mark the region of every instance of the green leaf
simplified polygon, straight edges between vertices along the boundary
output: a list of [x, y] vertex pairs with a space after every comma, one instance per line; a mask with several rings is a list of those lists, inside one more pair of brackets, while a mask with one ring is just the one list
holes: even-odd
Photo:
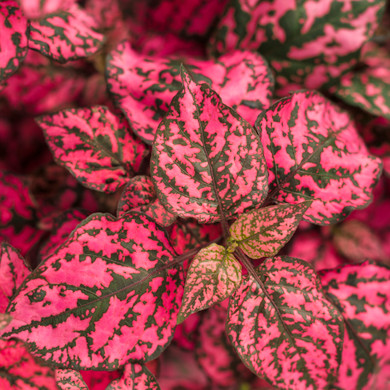
[[212, 244], [201, 250], [194, 258], [188, 271], [184, 292], [183, 301], [178, 317], [178, 323], [182, 322], [191, 314], [206, 309], [214, 304], [223, 300], [231, 295], [241, 282], [242, 276], [240, 263], [236, 260], [233, 254], [220, 245]]
[[230, 228], [231, 235], [241, 249], [250, 257], [254, 259], [269, 256], [274, 256], [291, 238], [298, 226], [305, 212], [311, 204], [311, 202], [305, 202], [293, 205], [284, 204], [253, 210], [239, 217]]

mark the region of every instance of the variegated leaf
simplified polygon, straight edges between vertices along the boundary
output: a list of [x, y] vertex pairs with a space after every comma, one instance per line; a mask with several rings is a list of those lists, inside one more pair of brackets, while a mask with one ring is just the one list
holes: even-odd
[[30, 273], [30, 271], [26, 265], [24, 259], [18, 251], [10, 245], [4, 242], [0, 244], [0, 313], [4, 313], [8, 305], [10, 300], [24, 280]]
[[386, 262], [390, 265], [390, 260], [384, 251], [381, 241], [378, 235], [364, 223], [356, 220], [349, 220], [338, 226], [333, 231], [334, 233], [332, 238], [335, 247], [343, 256], [352, 261], [360, 263], [364, 260], [373, 260]]
[[157, 357], [169, 343], [173, 335], [182, 295], [183, 276], [179, 266], [169, 266], [175, 254], [164, 231], [145, 216], [133, 214], [127, 218], [116, 219], [108, 214], [94, 214], [78, 225], [69, 238], [54, 254], [47, 258], [25, 281], [11, 302], [8, 310], [14, 319], [2, 332], [2, 338], [16, 337], [26, 341], [34, 354], [57, 366], [77, 369], [113, 370], [130, 361], [148, 361]]
[[[108, 56], [106, 72], [108, 88], [117, 104], [125, 114], [132, 128], [138, 136], [148, 143], [153, 143], [156, 130], [161, 120], [168, 110], [171, 100], [181, 88], [180, 64], [184, 59], [175, 57], [162, 58], [146, 57], [132, 50], [129, 43], [122, 43]], [[261, 109], [269, 107], [272, 98], [273, 84], [272, 75], [264, 59], [258, 54], [247, 52], [236, 51], [226, 55], [215, 61], [188, 59], [186, 65], [195, 81], [207, 82], [221, 97], [225, 104], [233, 108], [252, 125]]]
[[363, 65], [360, 70], [352, 70], [343, 76], [339, 85], [331, 90], [334, 95], [347, 103], [360, 108], [367, 112], [377, 116], [382, 116], [390, 120], [390, 57], [387, 49], [382, 49], [379, 47], [369, 45], [363, 63]]
[[291, 238], [298, 226], [304, 214], [310, 205], [310, 202], [305, 202], [294, 205], [284, 204], [272, 206], [250, 211], [240, 216], [230, 227], [230, 233], [232, 238], [245, 253], [245, 254], [254, 259], [269, 256], [274, 256]]
[[88, 387], [79, 372], [74, 370], [68, 369], [55, 369], [55, 376], [57, 387], [61, 390], [89, 390]]
[[37, 243], [42, 236], [43, 232], [37, 228], [38, 217], [36, 208], [30, 195], [26, 179], [7, 172], [0, 171], [0, 241], [6, 241], [19, 250], [23, 256]]
[[28, 40], [27, 36], [28, 26], [27, 20], [22, 13], [17, 2], [13, 0], [4, 0], [0, 2], [0, 34], [1, 38], [0, 57], [0, 84], [2, 82], [16, 72], [26, 56], [28, 49]]
[[137, 176], [129, 180], [123, 191], [121, 197], [118, 202], [117, 213], [118, 216], [122, 216], [128, 212], [133, 211], [146, 214], [161, 226], [167, 227], [173, 224], [176, 220], [176, 216], [167, 210], [161, 203], [157, 197], [154, 187], [154, 185], [150, 177], [144, 176]]
[[0, 389], [9, 390], [57, 390], [56, 382], [54, 377], [54, 373], [51, 368], [42, 365], [35, 361], [23, 343], [17, 340], [0, 340]]
[[98, 26], [94, 19], [76, 4], [67, 9], [54, 12], [37, 21], [31, 21], [29, 33], [29, 48], [33, 49], [52, 59], [62, 63], [87, 57], [96, 53], [102, 46], [104, 42], [104, 35], [96, 31]]
[[228, 340], [225, 330], [225, 326], [227, 314], [228, 299], [208, 309], [204, 314], [199, 329], [199, 334], [195, 352], [198, 363], [210, 380], [214, 388], [227, 388], [236, 389], [246, 379], [252, 379], [253, 374], [243, 365]]
[[67, 109], [55, 114], [47, 115], [38, 118], [37, 121], [43, 130], [47, 141], [57, 163], [65, 167], [84, 185], [92, 189], [105, 192], [113, 192], [126, 183], [141, 167], [144, 159], [148, 153], [146, 146], [133, 136], [124, 118], [113, 114], [104, 106], [96, 106], [90, 109], [86, 108]]
[[169, 111], [158, 128], [152, 152], [151, 171], [159, 199], [168, 210], [184, 218], [192, 217], [203, 223], [219, 222], [222, 216], [228, 220], [237, 214], [241, 213], [262, 203], [267, 193], [268, 177], [260, 141], [251, 126], [229, 107], [222, 103], [221, 98], [206, 84], [198, 84], [192, 80], [184, 68], [182, 74], [184, 87], [173, 99]]
[[336, 78], [356, 64], [363, 44], [371, 38], [381, 19], [385, 4], [385, 0], [364, 0], [360, 1], [340, 0], [333, 1], [325, 0], [264, 0], [257, 2], [246, 0], [233, 0], [229, 5], [217, 28], [211, 44], [211, 51], [225, 53], [238, 48], [245, 50], [257, 50], [268, 58], [275, 71], [277, 84], [284, 89], [278, 92], [285, 95], [290, 91], [304, 87], [310, 89], [325, 87], [335, 82]]
[[241, 285], [231, 297], [226, 328], [229, 338], [245, 365], [255, 373], [280, 389], [328, 389], [336, 378], [341, 357], [344, 329], [343, 318], [335, 307], [327, 301], [319, 279], [312, 267], [302, 260], [286, 257], [274, 257], [266, 260], [257, 270], [259, 276], [263, 281], [265, 292], [251, 275], [245, 276]]
[[390, 269], [382, 265], [366, 262], [359, 265], [348, 265], [332, 270], [325, 270], [320, 272], [322, 283], [326, 292], [337, 306], [348, 323], [348, 337], [345, 341], [341, 366], [338, 380], [335, 384], [335, 388], [340, 390], [346, 388], [355, 389], [374, 389], [374, 387], [366, 387], [367, 383], [386, 361], [390, 354]]
[[193, 260], [187, 273], [182, 304], [178, 317], [178, 323], [182, 322], [191, 314], [205, 309], [227, 298], [237, 289], [241, 282], [242, 277], [241, 264], [235, 259], [234, 255], [222, 246], [215, 244], [211, 245], [199, 251]]
[[121, 378], [115, 380], [108, 386], [106, 390], [160, 390], [160, 387], [152, 373], [144, 366], [139, 364], [133, 363], [135, 364], [128, 364], [125, 366], [123, 374]]
[[372, 190], [379, 178], [381, 171], [381, 163], [379, 159], [368, 154], [363, 141], [359, 136], [352, 120], [347, 113], [317, 92], [295, 92], [290, 97], [280, 100], [269, 109], [260, 114], [255, 125], [261, 135], [265, 156], [269, 170], [270, 193], [279, 201], [295, 204], [307, 200], [314, 200], [302, 219], [314, 223], [325, 225], [334, 223], [344, 218], [355, 208], [362, 208], [368, 205], [372, 198]]

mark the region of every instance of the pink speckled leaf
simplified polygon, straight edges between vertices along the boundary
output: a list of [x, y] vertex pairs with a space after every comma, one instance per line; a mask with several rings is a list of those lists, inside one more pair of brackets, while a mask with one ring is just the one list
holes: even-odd
[[52, 59], [62, 63], [87, 57], [96, 53], [102, 46], [104, 42], [104, 35], [96, 31], [98, 26], [94, 19], [76, 4], [65, 10], [59, 10], [46, 16], [38, 21], [31, 21], [28, 44], [30, 48], [38, 51], [44, 55]]
[[11, 302], [8, 310], [14, 319], [2, 332], [2, 338], [16, 337], [28, 343], [33, 354], [57, 366], [77, 369], [114, 370], [131, 361], [148, 361], [157, 357], [169, 343], [173, 335], [182, 295], [183, 277], [180, 266], [170, 266], [175, 254], [164, 231], [142, 214], [116, 219], [109, 214], [94, 214], [78, 225], [69, 238], [54, 254], [49, 257], [28, 277]]
[[57, 385], [60, 390], [89, 390], [88, 387], [79, 372], [74, 370], [68, 369], [55, 369], [55, 376]]
[[374, 389], [376, 387], [365, 387], [368, 381], [389, 356], [390, 346], [390, 269], [382, 265], [366, 262], [359, 265], [348, 265], [332, 270], [320, 271], [322, 283], [326, 292], [337, 306], [347, 321], [348, 338], [344, 344], [342, 362], [339, 377], [336, 383], [337, 389], [354, 388]]
[[[129, 43], [123, 42], [108, 56], [106, 72], [108, 88], [117, 104], [125, 114], [131, 126], [140, 138], [149, 143], [153, 142], [156, 129], [169, 107], [171, 100], [182, 87], [180, 76], [180, 64], [184, 58], [171, 57], [165, 58], [155, 57], [146, 57], [137, 53], [131, 48]], [[269, 107], [272, 97], [273, 79], [267, 64], [260, 55], [249, 52], [236, 51], [223, 56], [218, 60], [211, 61], [188, 59], [186, 64], [194, 80], [206, 82], [220, 95], [225, 104], [233, 108], [246, 120], [252, 125], [261, 109]]]
[[105, 390], [160, 390], [160, 387], [152, 373], [144, 366], [139, 364], [127, 364], [124, 369], [122, 377], [113, 381]]
[[37, 19], [45, 17], [48, 14], [53, 13], [60, 10], [65, 10], [69, 8], [75, 4], [77, 0], [18, 0], [21, 8], [25, 16], [29, 19]]
[[30, 273], [30, 271], [26, 265], [24, 259], [18, 251], [10, 245], [4, 242], [0, 244], [0, 313], [4, 313], [10, 300], [23, 281]]
[[96, 106], [90, 109], [86, 108], [67, 109], [55, 114], [40, 117], [36, 120], [43, 130], [47, 141], [57, 163], [64, 166], [84, 185], [89, 188], [105, 192], [113, 192], [123, 185], [141, 168], [144, 158], [148, 153], [146, 146], [133, 136], [124, 118], [113, 114], [104, 106]]
[[242, 215], [231, 225], [230, 230], [231, 237], [235, 240], [238, 245], [247, 255], [253, 259], [270, 256], [274, 256], [291, 238], [298, 226], [304, 214], [310, 205], [310, 202], [305, 202], [294, 205], [282, 204], [250, 211]]
[[244, 277], [243, 282], [230, 299], [226, 329], [230, 340], [246, 366], [256, 374], [281, 389], [327, 389], [336, 378], [341, 357], [344, 329], [343, 318], [335, 307], [327, 301], [321, 286], [319, 278], [310, 265], [301, 260], [287, 257], [274, 257], [266, 260], [256, 271], [262, 280], [266, 294], [251, 275]]
[[362, 208], [368, 205], [372, 198], [372, 190], [379, 178], [381, 171], [381, 160], [368, 154], [363, 141], [358, 135], [353, 121], [347, 113], [317, 92], [297, 92], [277, 102], [269, 109], [260, 114], [255, 126], [261, 135], [265, 156], [269, 170], [269, 177], [271, 196], [280, 201], [294, 204], [312, 199], [312, 204], [306, 212], [303, 219], [313, 223], [326, 225], [337, 222], [344, 218], [355, 208]]
[[150, 177], [146, 176], [137, 176], [129, 180], [123, 191], [121, 197], [118, 202], [117, 215], [121, 216], [130, 211], [134, 211], [148, 215], [150, 217], [160, 225], [166, 227], [171, 225], [176, 221], [176, 216], [167, 210], [161, 203], [157, 197], [154, 187], [154, 185]]
[[347, 103], [360, 108], [374, 115], [384, 117], [390, 120], [390, 57], [387, 49], [373, 46], [370, 45], [360, 70], [352, 70], [343, 76], [338, 86], [332, 89], [333, 94]]
[[6, 241], [19, 250], [23, 256], [37, 243], [42, 236], [43, 232], [37, 228], [38, 218], [37, 211], [29, 192], [28, 186], [25, 178], [6, 172], [0, 171], [0, 241]]
[[242, 277], [241, 264], [235, 259], [234, 255], [222, 246], [215, 244], [211, 245], [199, 251], [193, 260], [187, 273], [182, 304], [178, 317], [178, 323], [182, 322], [191, 314], [206, 309], [215, 304], [222, 301], [227, 298], [237, 289], [241, 282]]
[[225, 53], [238, 48], [246, 50], [257, 50], [268, 58], [276, 74], [276, 80], [285, 95], [290, 91], [304, 87], [311, 89], [319, 88], [334, 83], [336, 78], [356, 64], [363, 44], [371, 38], [381, 20], [386, 0], [362, 0], [358, 1], [344, 0], [264, 0], [257, 2], [246, 0], [234, 0], [229, 5], [217, 28], [211, 44], [211, 51]]
[[35, 361], [23, 343], [17, 340], [0, 340], [0, 389], [8, 390], [57, 390], [56, 382], [54, 377], [54, 373], [51, 368], [46, 367]]
[[215, 387], [219, 386], [223, 388], [239, 389], [240, 380], [249, 379], [252, 375], [248, 369], [241, 362], [228, 340], [225, 330], [225, 326], [227, 314], [227, 301], [215, 305], [207, 310], [204, 314], [199, 329], [199, 336], [195, 351], [196, 357], [198, 363]]
[[335, 247], [343, 256], [352, 261], [360, 263], [364, 260], [368, 259], [390, 263], [390, 259], [386, 256], [380, 239], [370, 227], [360, 221], [354, 220], [349, 220], [336, 227], [333, 231], [333, 242]]
[[26, 56], [28, 49], [28, 40], [27, 36], [28, 24], [27, 20], [22, 13], [17, 2], [13, 0], [4, 0], [0, 2], [0, 35], [1, 39], [0, 52], [0, 84], [2, 82], [16, 72]]
[[221, 98], [205, 83], [199, 84], [192, 80], [184, 68], [182, 73], [184, 88], [173, 98], [169, 111], [158, 127], [152, 153], [151, 172], [160, 201], [170, 211], [184, 218], [192, 217], [203, 223], [217, 222], [223, 217], [228, 219], [262, 203], [268, 191], [268, 177], [260, 141], [251, 126], [229, 107], [222, 103]]
[[81, 221], [87, 217], [87, 213], [76, 209], [70, 209], [60, 215], [54, 219], [52, 228], [50, 230], [50, 234], [46, 241], [42, 243], [37, 256], [39, 260], [41, 260], [50, 255], [54, 253], [57, 248], [62, 245], [71, 233]]

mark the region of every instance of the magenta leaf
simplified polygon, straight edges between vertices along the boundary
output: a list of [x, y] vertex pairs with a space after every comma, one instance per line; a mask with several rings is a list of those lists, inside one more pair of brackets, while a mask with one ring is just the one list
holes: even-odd
[[178, 317], [178, 323], [182, 322], [191, 314], [206, 309], [215, 304], [227, 298], [237, 289], [241, 282], [242, 277], [241, 268], [241, 264], [235, 259], [234, 255], [222, 246], [215, 244], [211, 245], [199, 251], [193, 260], [187, 273], [182, 304]]
[[96, 53], [102, 46], [104, 42], [104, 35], [96, 31], [98, 26], [94, 19], [76, 4], [67, 9], [54, 12], [37, 21], [31, 21], [28, 46], [32, 49], [36, 50], [48, 57], [62, 63], [87, 57]]
[[374, 115], [382, 116], [390, 120], [390, 57], [387, 49], [381, 49], [380, 47], [370, 46], [365, 56], [366, 57], [360, 70], [351, 71], [343, 76], [338, 86], [332, 89], [334, 95], [351, 105], [356, 106]]
[[367, 388], [363, 386], [370, 380], [375, 371], [379, 370], [389, 357], [390, 343], [390, 269], [382, 265], [366, 262], [359, 265], [348, 265], [332, 270], [320, 271], [322, 283], [325, 290], [347, 321], [348, 338], [344, 344], [342, 361], [339, 378], [336, 384], [339, 388]]
[[[181, 88], [180, 64], [184, 59], [174, 57], [163, 59], [159, 57], [146, 57], [137, 53], [131, 48], [129, 43], [123, 42], [108, 56], [106, 72], [108, 88], [117, 104], [124, 113], [130, 124], [138, 136], [148, 143], [153, 143], [156, 130], [162, 118], [168, 110], [171, 100]], [[205, 81], [220, 95], [225, 104], [233, 108], [253, 126], [259, 110], [269, 107], [272, 98], [273, 84], [272, 75], [264, 59], [258, 54], [247, 52], [236, 51], [222, 57], [217, 61], [209, 61], [189, 59], [185, 62], [195, 82]]]
[[136, 176], [129, 180], [128, 184], [125, 187], [119, 200], [117, 210], [117, 215], [122, 216], [130, 211], [134, 211], [148, 215], [150, 217], [161, 226], [167, 227], [176, 221], [176, 216], [167, 210], [161, 203], [157, 197], [154, 187], [154, 185], [150, 177], [146, 176]]
[[69, 238], [54, 254], [47, 258], [26, 280], [10, 304], [9, 312], [14, 319], [2, 332], [2, 338], [16, 337], [28, 343], [33, 354], [57, 366], [76, 369], [113, 370], [130, 361], [142, 362], [156, 358], [169, 343], [173, 335], [182, 295], [183, 278], [181, 268], [170, 265], [175, 255], [164, 231], [145, 216], [133, 214], [127, 217], [116, 219], [109, 214], [94, 214], [78, 225]]
[[54, 372], [48, 367], [42, 365], [35, 361], [23, 343], [17, 340], [0, 340], [0, 389], [25, 390], [58, 390], [54, 376]]
[[181, 349], [189, 351], [193, 351], [196, 345], [198, 337], [198, 329], [201, 318], [203, 313], [194, 313], [176, 327], [175, 334], [173, 339], [173, 343], [180, 347]]
[[0, 34], [1, 38], [0, 57], [0, 84], [18, 70], [26, 55], [28, 50], [28, 40], [27, 36], [28, 24], [27, 20], [22, 13], [17, 2], [13, 0], [4, 0], [0, 2]]
[[344, 328], [343, 319], [336, 308], [327, 301], [318, 277], [311, 266], [302, 260], [286, 257], [274, 257], [266, 260], [257, 270], [259, 277], [264, 281], [260, 287], [252, 276], [245, 276], [242, 284], [231, 297], [226, 328], [229, 338], [245, 365], [256, 374], [281, 389], [327, 389], [336, 378], [341, 357]]
[[187, 72], [183, 70], [183, 79], [184, 87], [173, 99], [168, 113], [158, 127], [152, 153], [151, 172], [160, 201], [170, 211], [184, 218], [192, 217], [203, 223], [209, 223], [231, 218], [262, 203], [267, 193], [267, 171], [260, 141], [250, 125], [234, 111], [222, 103], [221, 98], [206, 84], [198, 84], [191, 79]]
[[133, 136], [124, 118], [114, 115], [104, 106], [96, 106], [90, 109], [86, 108], [68, 109], [55, 114], [40, 117], [36, 120], [43, 130], [47, 141], [57, 163], [65, 167], [85, 186], [92, 189], [105, 192], [113, 192], [122, 186], [141, 168], [144, 158], [148, 153], [146, 146]]
[[269, 256], [274, 256], [289, 241], [296, 230], [304, 214], [310, 205], [310, 202], [304, 202], [295, 205], [281, 204], [250, 211], [242, 215], [231, 225], [230, 229], [231, 237], [245, 253], [245, 254], [254, 259]]
[[23, 256], [38, 242], [41, 237], [43, 232], [37, 228], [38, 219], [35, 205], [30, 195], [26, 180], [25, 179], [7, 172], [0, 171], [0, 241], [6, 241], [19, 250]]
[[60, 390], [89, 390], [88, 387], [79, 372], [74, 370], [68, 369], [55, 369], [55, 376], [57, 385]]
[[332, 84], [336, 78], [356, 64], [363, 44], [371, 38], [381, 19], [385, 4], [385, 0], [372, 0], [360, 1], [340, 0], [335, 1], [323, 0], [310, 1], [264, 0], [260, 2], [252, 2], [248, 0], [236, 0], [230, 3], [216, 30], [211, 46], [212, 51], [224, 53], [237, 49], [250, 50], [257, 50], [268, 58], [277, 75], [276, 80], [283, 89], [284, 94], [302, 87], [313, 89]]
[[155, 378], [151, 372], [144, 366], [140, 364], [128, 364], [124, 366], [124, 371], [122, 377], [113, 381], [106, 389], [107, 390], [161, 390]]
[[317, 92], [297, 92], [277, 102], [269, 109], [260, 114], [255, 126], [261, 134], [265, 156], [269, 170], [269, 180], [271, 195], [279, 201], [295, 204], [312, 199], [312, 204], [306, 212], [303, 219], [313, 223], [325, 225], [334, 223], [344, 218], [355, 208], [362, 208], [368, 205], [372, 198], [372, 189], [378, 181], [381, 171], [381, 163], [379, 159], [368, 154], [364, 143], [358, 134], [352, 120], [348, 114]]
[[368, 259], [390, 263], [390, 260], [384, 251], [383, 246], [379, 237], [368, 225], [356, 220], [349, 220], [334, 228], [333, 241], [335, 248], [345, 257], [351, 261], [361, 263], [362, 260], [366, 260]]
[[205, 312], [199, 327], [199, 336], [195, 351], [196, 357], [199, 364], [211, 381], [214, 386], [219, 386], [223, 388], [239, 388], [239, 380], [253, 376], [250, 372], [241, 362], [228, 340], [225, 330], [225, 326], [227, 314], [227, 305], [223, 302], [215, 305]]
[[70, 8], [77, 1], [73, 0], [18, 0], [25, 16], [29, 19], [37, 19], [45, 17], [48, 14], [53, 13], [60, 10], [64, 10]]
[[10, 245], [4, 242], [0, 244], [0, 313], [4, 313], [11, 299], [25, 278], [30, 274], [30, 270], [25, 263], [24, 259], [18, 251]]

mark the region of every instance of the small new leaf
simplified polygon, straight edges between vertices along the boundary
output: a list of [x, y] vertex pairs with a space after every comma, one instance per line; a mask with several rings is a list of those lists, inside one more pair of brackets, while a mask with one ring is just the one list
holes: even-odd
[[269, 256], [274, 256], [291, 238], [298, 226], [305, 212], [312, 202], [304, 202], [294, 205], [284, 204], [253, 210], [239, 217], [230, 228], [231, 236], [242, 250], [250, 257], [254, 259]]
[[187, 274], [182, 305], [178, 317], [178, 323], [182, 322], [191, 314], [206, 309], [214, 304], [222, 301], [231, 295], [241, 282], [242, 276], [240, 263], [236, 260], [232, 253], [230, 253], [222, 246], [216, 244], [213, 244], [203, 249], [197, 254], [192, 262]]

